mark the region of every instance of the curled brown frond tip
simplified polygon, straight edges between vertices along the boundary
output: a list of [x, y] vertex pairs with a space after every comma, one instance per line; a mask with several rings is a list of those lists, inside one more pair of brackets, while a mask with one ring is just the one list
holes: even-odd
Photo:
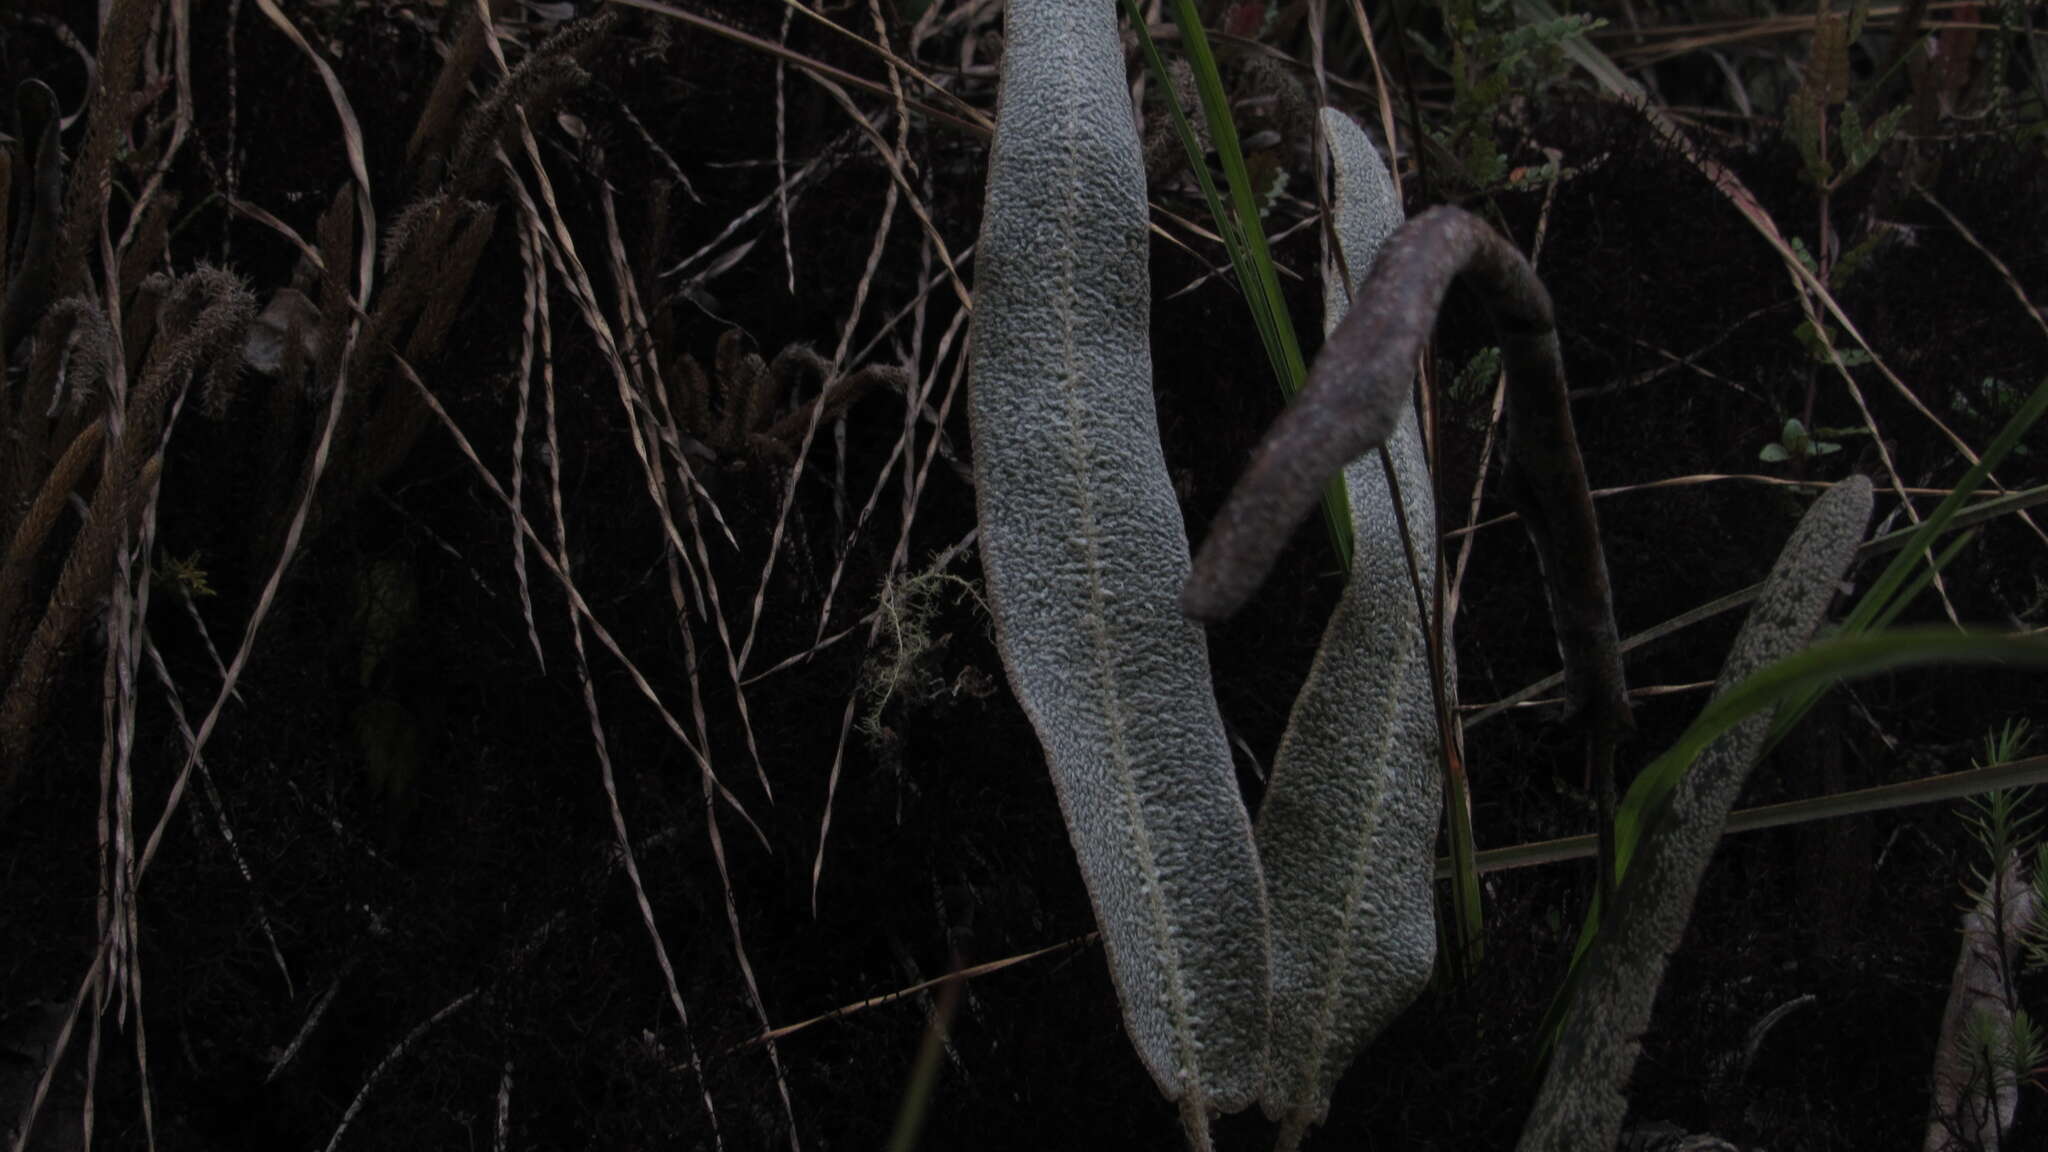
[[1390, 235], [1350, 310], [1319, 352], [1302, 392], [1269, 431], [1204, 542], [1183, 595], [1183, 611], [1192, 618], [1211, 622], [1231, 615], [1263, 581], [1290, 535], [1312, 508], [1324, 486], [1352, 460], [1386, 442], [1412, 397], [1413, 368], [1452, 281], [1463, 274], [1480, 290], [1504, 335], [1550, 332], [1551, 303], [1526, 261], [1507, 241], [1470, 212], [1442, 206], [1422, 213]]
[[1330, 334], [1301, 393], [1269, 431], [1202, 544], [1182, 596], [1183, 613], [1202, 622], [1231, 615], [1262, 583], [1292, 533], [1346, 463], [1384, 444], [1411, 398], [1414, 365], [1453, 280], [1463, 278], [1480, 295], [1495, 325], [1507, 374], [1507, 490], [1536, 548], [1565, 662], [1572, 712], [1592, 711], [1596, 727], [1617, 732], [1629, 727], [1612, 601], [1583, 463], [1572, 426], [1552, 304], [1529, 262], [1503, 237], [1470, 212], [1438, 206], [1415, 217], [1390, 236], [1346, 317]]

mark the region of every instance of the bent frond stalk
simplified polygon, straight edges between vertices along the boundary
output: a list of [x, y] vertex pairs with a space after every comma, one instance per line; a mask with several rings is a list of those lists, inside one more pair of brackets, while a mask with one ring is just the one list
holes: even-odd
[[1231, 615], [1263, 581], [1289, 536], [1315, 502], [1323, 480], [1362, 454], [1388, 442], [1408, 401], [1414, 365], [1452, 281], [1462, 276], [1483, 297], [1495, 323], [1507, 374], [1507, 487], [1536, 546], [1564, 659], [1567, 691], [1574, 712], [1593, 731], [1626, 732], [1630, 723], [1606, 568], [1567, 399], [1551, 301], [1524, 256], [1482, 221], [1463, 209], [1436, 206], [1406, 223], [1387, 241], [1350, 311], [1320, 352], [1301, 397], [1275, 423], [1202, 544], [1182, 603], [1191, 617], [1214, 621]]
[[[1353, 542], [1349, 579], [1292, 713], [1255, 828], [1273, 914], [1273, 1041], [1262, 1107], [1283, 1125], [1282, 1146], [1290, 1146], [1326, 1114], [1334, 1084], [1358, 1052], [1414, 999], [1428, 979], [1437, 946], [1432, 904], [1433, 847], [1441, 803], [1437, 729], [1427, 648], [1430, 632], [1413, 593], [1396, 497], [1376, 452], [1343, 468]], [[1387, 169], [1363, 132], [1340, 112], [1322, 113], [1333, 159], [1335, 230], [1347, 269], [1362, 277], [1402, 215]], [[1435, 567], [1436, 537], [1432, 492], [1414, 405], [1405, 389], [1387, 447], [1418, 569], [1427, 580]], [[1325, 330], [1336, 328], [1350, 301], [1341, 276], [1331, 274], [1325, 284]]]
[[1258, 1094], [1267, 1028], [1268, 932], [1264, 883], [1209, 681], [1204, 634], [1178, 612], [1179, 589], [1188, 567], [1185, 531], [1160, 449], [1151, 385], [1145, 186], [1113, 6], [1105, 0], [1011, 0], [976, 279], [970, 410], [987, 592], [1007, 675], [1041, 742], [1103, 937], [1129, 1034], [1164, 1095], [1180, 1102], [1191, 1136], [1205, 1143], [1208, 1110], [1240, 1108]]
[[[1523, 1152], [1580, 1152], [1613, 1147], [1626, 1109], [1625, 1089], [1648, 1022], [1667, 955], [1679, 945], [1700, 881], [1731, 808], [1760, 753], [1772, 722], [1772, 709], [1751, 715], [1709, 745], [1680, 781], [1634, 851], [1609, 919], [1580, 963], [1549, 1066], [1518, 1148]], [[1717, 697], [1767, 665], [1805, 648], [1856, 552], [1873, 503], [1869, 480], [1855, 477], [1832, 488], [1809, 509], [1773, 567], [1717, 681]]]
[[1632, 724], [1605, 561], [1569, 404], [1551, 300], [1526, 259], [1498, 233], [1461, 208], [1437, 207], [1420, 214], [1389, 238], [1359, 294], [1358, 303], [1329, 337], [1299, 398], [1273, 426], [1203, 542], [1182, 604], [1195, 619], [1216, 620], [1232, 614], [1265, 578], [1279, 552], [1320, 491], [1317, 486], [1353, 458], [1387, 443], [1408, 400], [1413, 365], [1435, 323], [1451, 281], [1462, 277], [1479, 292], [1493, 318], [1507, 376], [1504, 486], [1536, 550], [1563, 665], [1569, 714], [1585, 734], [1589, 774], [1594, 776], [1602, 813], [1600, 887], [1603, 907], [1617, 873], [1612, 835], [1614, 751]]

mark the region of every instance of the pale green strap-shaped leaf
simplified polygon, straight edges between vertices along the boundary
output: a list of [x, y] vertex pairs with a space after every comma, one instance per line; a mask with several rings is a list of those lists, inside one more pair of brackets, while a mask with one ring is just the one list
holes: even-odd
[[[1631, 856], [1610, 922], [1602, 928], [1574, 973], [1571, 995], [1545, 1077], [1518, 1147], [1523, 1152], [1583, 1152], [1613, 1148], [1627, 1106], [1624, 1094], [1668, 954], [1680, 943], [1699, 883], [1733, 805], [1771, 727], [1771, 710], [1751, 714], [1711, 743], [1681, 778]], [[1807, 512], [1771, 571], [1722, 671], [1715, 692], [1722, 695], [1756, 671], [1807, 646], [1861, 540], [1873, 501], [1869, 481], [1857, 476], [1828, 490]]]
[[[1376, 451], [1344, 468], [1355, 542], [1349, 580], [1289, 721], [1256, 826], [1273, 911], [1274, 1033], [1263, 1106], [1293, 1137], [1325, 1115], [1333, 1086], [1359, 1050], [1415, 997], [1429, 977], [1436, 944], [1430, 885], [1442, 787], [1425, 627], [1418, 610], [1392, 494]], [[1364, 280], [1380, 244], [1401, 223], [1402, 209], [1385, 166], [1365, 134], [1339, 111], [1324, 110], [1324, 126], [1333, 156], [1335, 230], [1354, 284]], [[1408, 403], [1388, 444], [1420, 572], [1435, 571], [1435, 516], [1416, 414]], [[1341, 279], [1332, 275], [1325, 284], [1325, 330], [1335, 327], [1350, 302]]]
[[987, 592], [1008, 677], [1042, 744], [1105, 943], [1129, 1033], [1160, 1089], [1195, 1115], [1245, 1106], [1259, 1090], [1268, 1020], [1268, 920], [1262, 875], [1211, 688], [1203, 633], [1178, 610], [1189, 561], [1185, 531], [1160, 449], [1151, 383], [1145, 187], [1112, 3], [1107, 0], [1011, 0], [976, 277], [970, 409]]

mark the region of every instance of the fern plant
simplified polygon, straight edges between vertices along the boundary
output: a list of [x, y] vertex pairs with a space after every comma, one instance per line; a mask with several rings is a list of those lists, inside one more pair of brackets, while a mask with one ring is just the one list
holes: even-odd
[[[1521, 255], [1472, 215], [1437, 208], [1404, 225], [1377, 153], [1345, 116], [1324, 112], [1337, 183], [1334, 229], [1354, 280], [1326, 287], [1326, 341], [1301, 396], [1270, 433], [1192, 562], [1158, 439], [1151, 393], [1143, 166], [1128, 107], [1114, 7], [1104, 0], [1012, 0], [977, 270], [970, 408], [987, 598], [1009, 682], [1039, 736], [1101, 931], [1129, 1037], [1197, 1149], [1210, 1146], [1210, 1114], [1259, 1102], [1292, 1147], [1323, 1114], [1348, 1063], [1422, 988], [1436, 948], [1429, 887], [1440, 800], [1435, 758], [1442, 685], [1431, 683], [1423, 574], [1434, 571], [1435, 530], [1412, 399], [1412, 366], [1452, 280], [1463, 277], [1488, 301], [1509, 375], [1508, 488], [1537, 547], [1566, 664], [1568, 695], [1595, 759], [1606, 765], [1630, 723], [1604, 563], [1571, 422], [1550, 300]], [[1662, 970], [1732, 802], [1770, 734], [1775, 704], [1845, 673], [1931, 659], [2048, 658], [2038, 641], [1858, 634], [1802, 655], [1861, 539], [1873, 495], [1857, 476], [1817, 500], [1772, 571], [1703, 716], [1649, 772], [1624, 838], [1605, 828], [1601, 893], [1607, 925], [1589, 940], [1560, 1020], [1559, 1042], [1520, 1147], [1579, 1151], [1612, 1147], [1625, 1109], [1624, 1089]], [[1256, 825], [1237, 790], [1196, 622], [1228, 614], [1257, 588], [1283, 544], [1340, 473], [1351, 511], [1352, 573], [1291, 716]]]

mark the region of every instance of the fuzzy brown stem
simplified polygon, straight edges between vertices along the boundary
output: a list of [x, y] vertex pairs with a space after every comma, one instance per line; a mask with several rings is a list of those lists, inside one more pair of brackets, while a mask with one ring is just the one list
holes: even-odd
[[214, 357], [239, 354], [243, 334], [254, 313], [252, 294], [237, 277], [216, 269], [203, 268], [180, 281], [165, 304], [166, 333], [154, 345], [139, 385], [130, 393], [119, 438], [112, 443], [85, 520], [42, 617], [24, 649], [0, 707], [0, 812], [4, 809], [29, 750], [62, 658], [111, 579], [122, 529], [130, 523], [140, 498], [151, 490], [162, 467], [161, 439], [168, 402]]
[[4, 557], [0, 559], [0, 653], [17, 652], [17, 622], [35, 570], [34, 563], [69, 496], [83, 478], [88, 468], [98, 460], [105, 429], [104, 421], [95, 421], [76, 437], [55, 466], [13, 534]]
[[112, 573], [119, 532], [136, 506], [134, 497], [154, 483], [162, 461], [152, 458], [139, 474], [104, 473], [88, 516], [42, 618], [26, 647], [12, 683], [0, 703], [0, 815], [9, 807], [14, 786], [25, 763], [62, 656], [83, 623], [85, 614]]
[[1507, 373], [1507, 488], [1538, 553], [1564, 663], [1571, 710], [1594, 733], [1617, 734], [1631, 727], [1609, 585], [1585, 473], [1572, 425], [1551, 300], [1525, 258], [1497, 232], [1461, 208], [1437, 207], [1415, 217], [1389, 237], [1353, 307], [1327, 340], [1298, 399], [1276, 422], [1220, 513], [1196, 558], [1182, 601], [1185, 613], [1199, 620], [1217, 620], [1232, 614], [1265, 578], [1289, 536], [1316, 503], [1325, 485], [1348, 461], [1385, 443], [1409, 397], [1414, 365], [1453, 280], [1461, 278], [1478, 291], [1494, 321]]
[[[112, 186], [114, 162], [135, 111], [133, 100], [140, 57], [156, 5], [145, 0], [113, 0], [101, 30], [96, 85], [90, 100], [85, 131], [68, 180], [62, 223], [53, 268], [55, 282], [54, 299], [89, 293], [88, 253], [100, 228]], [[118, 291], [117, 285], [108, 285], [107, 291]]]

